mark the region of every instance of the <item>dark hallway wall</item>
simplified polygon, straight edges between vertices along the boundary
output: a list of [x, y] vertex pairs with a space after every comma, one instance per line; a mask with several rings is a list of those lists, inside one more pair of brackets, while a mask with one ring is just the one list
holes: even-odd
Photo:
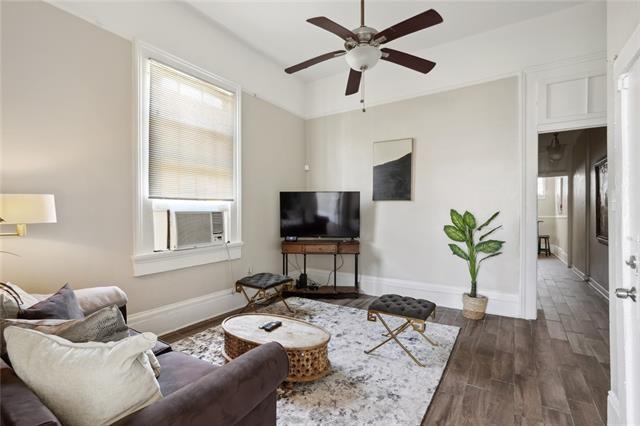
[[608, 291], [608, 246], [600, 242], [596, 237], [596, 189], [595, 164], [607, 156], [607, 151], [606, 128], [599, 128], [590, 130], [589, 135], [590, 142], [589, 146], [590, 172], [590, 185], [589, 204], [590, 208], [589, 223], [589, 276], [598, 283], [604, 290]]
[[573, 179], [573, 188], [572, 235], [573, 249], [571, 261], [574, 268], [591, 279], [592, 283], [600, 287], [608, 293], [608, 247], [596, 239], [595, 203], [596, 199], [596, 185], [594, 165], [607, 155], [606, 128], [585, 129], [576, 141], [572, 151], [572, 160], [571, 175]]

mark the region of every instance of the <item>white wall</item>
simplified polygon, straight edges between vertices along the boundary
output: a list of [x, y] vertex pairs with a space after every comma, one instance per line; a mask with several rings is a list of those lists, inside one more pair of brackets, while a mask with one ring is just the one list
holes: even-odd
[[[559, 177], [551, 177], [543, 178], [546, 188], [546, 195], [544, 199], [538, 199], [538, 218], [544, 221], [539, 224], [540, 235], [550, 235], [551, 252], [567, 264], [568, 260], [568, 218], [567, 214], [568, 196], [568, 187], [567, 182], [568, 176], [563, 178]], [[565, 209], [563, 214], [558, 214], [557, 209], [557, 199], [556, 192], [562, 183], [562, 178], [565, 182], [565, 190], [563, 196], [563, 205]]]
[[[307, 151], [311, 169], [307, 176], [308, 190], [361, 190], [361, 254], [363, 281], [372, 289], [374, 282], [403, 287], [404, 294], [423, 296], [446, 306], [460, 307], [462, 293], [469, 288], [469, 279], [465, 264], [450, 253], [442, 227], [449, 222], [449, 208], [472, 210], [481, 221], [498, 209], [502, 212], [497, 222], [505, 226], [496, 237], [507, 241], [503, 255], [485, 263], [479, 277], [479, 293], [490, 295], [489, 311], [512, 315], [520, 314], [516, 295], [519, 290], [520, 236], [520, 155], [518, 78], [510, 78], [371, 108], [365, 114], [355, 111], [309, 120], [306, 126]], [[376, 141], [414, 137], [414, 200], [406, 202], [372, 202], [372, 143]], [[309, 259], [313, 267], [324, 269], [330, 266], [315, 259]], [[351, 271], [351, 259], [346, 258], [345, 271]]]
[[129, 40], [139, 39], [209, 71], [241, 85], [245, 92], [253, 93], [269, 102], [297, 115], [301, 116], [304, 109], [304, 91], [303, 82], [296, 76], [292, 76], [284, 73], [282, 67], [251, 48], [236, 37], [185, 3], [170, 1], [66, 1], [50, 0], [52, 4], [119, 35]]
[[[68, 281], [74, 289], [106, 284], [119, 285], [130, 296], [129, 310], [134, 313], [214, 293], [229, 295], [234, 281], [251, 267], [255, 270], [280, 270], [277, 194], [279, 190], [298, 189], [304, 178], [301, 165], [304, 160], [304, 120], [249, 94], [243, 94], [242, 132], [243, 136], [243, 258], [232, 263], [218, 263], [136, 278], [132, 277], [133, 225], [133, 151], [136, 143], [133, 134], [132, 43], [45, 3], [39, 2], [2, 2], [2, 118], [1, 193], [55, 193], [58, 216], [58, 224], [30, 225], [27, 238], [0, 238], [1, 249], [19, 253], [21, 257], [1, 255], [1, 280], [13, 281], [34, 292], [52, 292]], [[222, 313], [204, 309], [195, 320]], [[173, 318], [173, 327], [179, 327], [183, 318]], [[193, 315], [194, 307], [183, 310]], [[169, 317], [171, 311], [159, 314]]]
[[[528, 67], [605, 51], [605, 37], [606, 31], [605, 6], [603, 2], [588, 2], [562, 11], [507, 26], [421, 51], [408, 52], [437, 62], [436, 67], [426, 76], [383, 61], [366, 75], [366, 100], [370, 106], [431, 93], [437, 91], [494, 79], [517, 73]], [[306, 117], [315, 117], [359, 108], [359, 95], [344, 96], [347, 74], [346, 70], [343, 75], [335, 75], [307, 84]]]

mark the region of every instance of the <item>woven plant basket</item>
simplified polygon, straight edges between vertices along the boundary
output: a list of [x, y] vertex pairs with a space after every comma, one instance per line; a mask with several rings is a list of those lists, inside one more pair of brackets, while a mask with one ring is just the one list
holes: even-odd
[[487, 297], [480, 295], [479, 294], [476, 298], [470, 297], [468, 293], [463, 293], [463, 316], [468, 319], [477, 320], [483, 319], [485, 315], [486, 308], [488, 301]]

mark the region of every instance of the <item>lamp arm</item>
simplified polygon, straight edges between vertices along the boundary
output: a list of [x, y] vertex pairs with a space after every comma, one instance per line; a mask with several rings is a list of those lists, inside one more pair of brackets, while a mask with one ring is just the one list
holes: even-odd
[[27, 225], [25, 224], [16, 224], [16, 232], [12, 233], [0, 233], [0, 237], [5, 236], [18, 236], [22, 237], [26, 235], [27, 231]]

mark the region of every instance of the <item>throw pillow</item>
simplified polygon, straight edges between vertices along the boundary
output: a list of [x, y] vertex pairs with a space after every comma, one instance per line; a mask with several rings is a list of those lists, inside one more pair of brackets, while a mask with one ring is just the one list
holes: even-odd
[[65, 284], [62, 288], [48, 298], [35, 304], [27, 309], [21, 310], [18, 314], [18, 318], [25, 319], [83, 319], [84, 315], [80, 307], [73, 291], [69, 285]]
[[35, 298], [15, 284], [7, 282], [9, 283], [3, 283], [0, 289], [0, 318], [4, 319], [9, 318], [17, 318], [19, 310], [28, 308], [38, 303], [38, 299]]
[[[34, 320], [15, 319], [11, 320], [0, 320], [0, 355], [4, 356], [6, 352], [6, 344], [4, 338], [4, 329], [10, 326], [16, 326], [22, 328], [35, 330], [43, 333], [56, 335], [75, 343], [119, 341], [129, 336], [129, 330], [118, 307], [114, 305], [97, 311], [81, 320], [58, 320], [54, 319]], [[160, 365], [152, 350], [148, 350], [146, 354], [156, 377], [160, 375]]]
[[116, 305], [103, 308], [81, 320], [68, 321], [68, 326], [64, 327], [58, 333], [53, 333], [72, 342], [78, 343], [91, 341], [100, 342], [118, 341], [128, 337], [128, 328], [120, 311]]
[[162, 398], [159, 385], [152, 371], [144, 352], [152, 348], [158, 339], [153, 333], [144, 333], [115, 342], [103, 343], [73, 343], [60, 337], [17, 327], [8, 327], [5, 331], [8, 353], [13, 362], [14, 371], [27, 385], [65, 425], [108, 425]]

